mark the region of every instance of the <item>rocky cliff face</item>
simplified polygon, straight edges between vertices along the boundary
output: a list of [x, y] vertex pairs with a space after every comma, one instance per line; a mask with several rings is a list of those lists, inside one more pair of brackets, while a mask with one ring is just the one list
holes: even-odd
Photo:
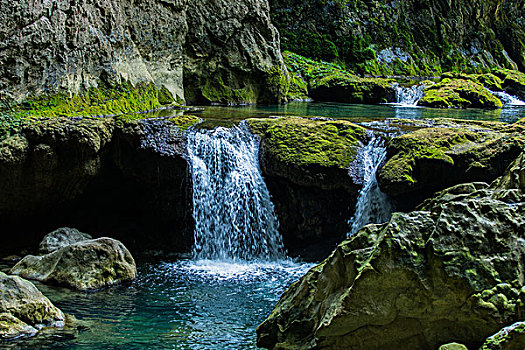
[[122, 82], [153, 82], [160, 88], [165, 87], [179, 101], [186, 96], [189, 102], [238, 102], [277, 101], [282, 97], [274, 86], [271, 72], [282, 73], [284, 69], [279, 51], [279, 37], [269, 18], [267, 1], [258, 0], [237, 1], [233, 3], [219, 0], [199, 1], [173, 0], [122, 1], [110, 0], [51, 0], [14, 1], [0, 0], [0, 94], [19, 100], [29, 95], [64, 93], [78, 93], [90, 87], [113, 86]]
[[521, 70], [525, 69], [525, 4], [523, 0], [479, 0], [473, 1], [421, 0], [399, 1], [385, 0], [359, 1], [289, 0], [281, 1], [271, 0], [272, 17], [282, 36], [283, 48], [305, 56], [342, 61], [358, 72], [367, 74], [436, 75], [442, 71], [454, 69], [479, 71], [487, 67], [499, 66]]

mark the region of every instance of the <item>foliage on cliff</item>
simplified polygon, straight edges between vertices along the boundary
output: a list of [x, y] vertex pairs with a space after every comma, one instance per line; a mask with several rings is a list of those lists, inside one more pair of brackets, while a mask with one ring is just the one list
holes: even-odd
[[480, 0], [472, 1], [462, 0], [452, 2], [445, 0], [418, 1], [414, 0], [404, 1], [378, 0], [364, 1], [286, 0], [282, 1], [270, 0], [272, 20], [281, 32], [282, 48], [309, 57], [339, 62], [358, 73], [377, 75], [412, 75], [435, 76], [444, 71], [484, 72], [493, 67], [500, 67], [525, 70], [525, 57], [524, 0]]

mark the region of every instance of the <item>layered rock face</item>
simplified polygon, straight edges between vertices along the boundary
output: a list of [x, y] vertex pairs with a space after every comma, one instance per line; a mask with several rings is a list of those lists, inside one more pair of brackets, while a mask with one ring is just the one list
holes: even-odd
[[249, 102], [280, 100], [279, 91], [275, 91], [267, 73], [275, 66], [278, 71], [284, 71], [279, 49], [279, 37], [269, 18], [267, 1], [249, 0], [232, 3], [220, 0], [200, 1], [173, 0], [123, 1], [110, 0], [20, 1], [1, 0], [0, 5], [0, 92], [18, 100], [31, 95], [62, 93], [78, 93], [90, 87], [113, 86], [127, 80], [132, 83], [151, 82], [170, 91], [176, 99], [183, 100], [186, 94], [190, 103], [202, 99], [201, 92], [209, 81], [219, 84], [226, 92], [235, 90], [250, 91]]
[[[18, 130], [13, 130], [12, 135], [0, 141], [0, 219], [2, 223], [1, 236], [5, 243], [3, 249], [33, 242], [39, 242], [45, 233], [62, 226], [76, 227], [85, 232], [98, 232], [110, 235], [121, 240], [132, 250], [165, 249], [173, 251], [186, 251], [192, 240], [193, 221], [191, 215], [191, 193], [188, 189], [187, 164], [184, 158], [185, 141], [178, 123], [181, 119], [140, 121], [117, 118], [71, 120], [63, 118], [51, 118], [21, 125]], [[184, 123], [188, 117], [180, 117]]]
[[270, 316], [258, 329], [258, 345], [272, 349], [428, 349], [455, 342], [463, 344], [472, 349], [480, 347], [486, 339], [503, 327], [523, 318], [523, 297], [525, 250], [523, 242], [525, 223], [525, 208], [524, 195], [525, 153], [512, 164], [504, 176], [490, 186], [464, 186], [463, 190], [452, 195], [447, 191], [426, 202], [422, 209], [408, 214], [396, 213], [388, 223], [381, 225], [368, 225], [338, 247], [327, 260], [314, 268], [286, 291]]
[[289, 50], [308, 57], [345, 61], [355, 71], [366, 74], [407, 75], [438, 75], [442, 71], [454, 69], [475, 71], [483, 68], [499, 66], [514, 69], [525, 70], [525, 31], [523, 26], [525, 5], [523, 0], [501, 0], [451, 1], [441, 0], [419, 1], [392, 1], [388, 0], [358, 1], [284, 0], [270, 0], [272, 17], [282, 36], [282, 46], [284, 50]]

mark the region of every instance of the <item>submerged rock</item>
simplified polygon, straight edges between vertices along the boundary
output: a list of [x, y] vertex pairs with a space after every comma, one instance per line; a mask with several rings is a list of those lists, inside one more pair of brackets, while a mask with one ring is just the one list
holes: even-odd
[[32, 283], [17, 276], [8, 276], [0, 271], [0, 340], [6, 340], [35, 335], [41, 327], [64, 327], [65, 315], [48, 300]]
[[86, 240], [63, 247], [49, 254], [41, 256], [28, 255], [19, 262], [10, 270], [10, 274], [20, 275], [25, 278], [59, 285], [81, 290], [90, 290], [103, 288], [133, 280], [136, 276], [136, 267], [134, 259], [124, 245], [119, 241], [109, 238], [101, 238], [93, 240]]
[[47, 254], [69, 245], [79, 242], [92, 239], [91, 235], [78, 231], [77, 229], [64, 227], [65, 228], [60, 228], [46, 235], [41, 242], [39, 246], [39, 253]]
[[[491, 187], [472, 192], [458, 200], [441, 200], [408, 214], [396, 213], [387, 224], [366, 226], [348, 240], [340, 244], [328, 259], [312, 269], [299, 281], [293, 284], [283, 295], [270, 316], [257, 330], [259, 346], [271, 349], [418, 349], [435, 348], [454, 340], [473, 349], [479, 347], [486, 338], [504, 326], [523, 318], [523, 295], [520, 291], [525, 282], [522, 272], [525, 265], [525, 196], [521, 188], [516, 188], [516, 182], [499, 180]], [[513, 178], [525, 176], [525, 156], [521, 155], [512, 165]]]

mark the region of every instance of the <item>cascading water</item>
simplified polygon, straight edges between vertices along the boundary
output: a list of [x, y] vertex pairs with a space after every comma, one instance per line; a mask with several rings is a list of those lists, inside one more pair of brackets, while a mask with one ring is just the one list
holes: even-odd
[[392, 205], [387, 195], [381, 191], [377, 183], [376, 174], [378, 168], [386, 156], [386, 152], [385, 141], [381, 138], [371, 134], [371, 139], [369, 143], [361, 149], [358, 155], [358, 164], [361, 164], [363, 174], [363, 187], [359, 193], [354, 216], [350, 221], [352, 224], [349, 235], [354, 234], [365, 225], [373, 223], [384, 223], [390, 219], [393, 209]]
[[195, 259], [234, 260], [250, 260], [254, 259], [269, 260], [284, 257], [282, 239], [278, 230], [278, 223], [269, 193], [261, 174], [258, 157], [259, 151], [259, 141], [249, 131], [245, 123], [230, 129], [219, 127], [213, 130], [199, 130], [189, 133], [187, 146], [193, 184], [193, 214], [195, 222], [195, 245], [193, 254]]
[[401, 106], [413, 107], [418, 105], [419, 100], [423, 97], [424, 93], [425, 86], [424, 84], [407, 87], [402, 86], [395, 82], [392, 86], [395, 90], [396, 98], [396, 105]]
[[503, 106], [525, 106], [525, 102], [521, 100], [517, 97], [501, 91], [492, 91], [487, 89], [491, 94], [498, 98], [502, 102]]

